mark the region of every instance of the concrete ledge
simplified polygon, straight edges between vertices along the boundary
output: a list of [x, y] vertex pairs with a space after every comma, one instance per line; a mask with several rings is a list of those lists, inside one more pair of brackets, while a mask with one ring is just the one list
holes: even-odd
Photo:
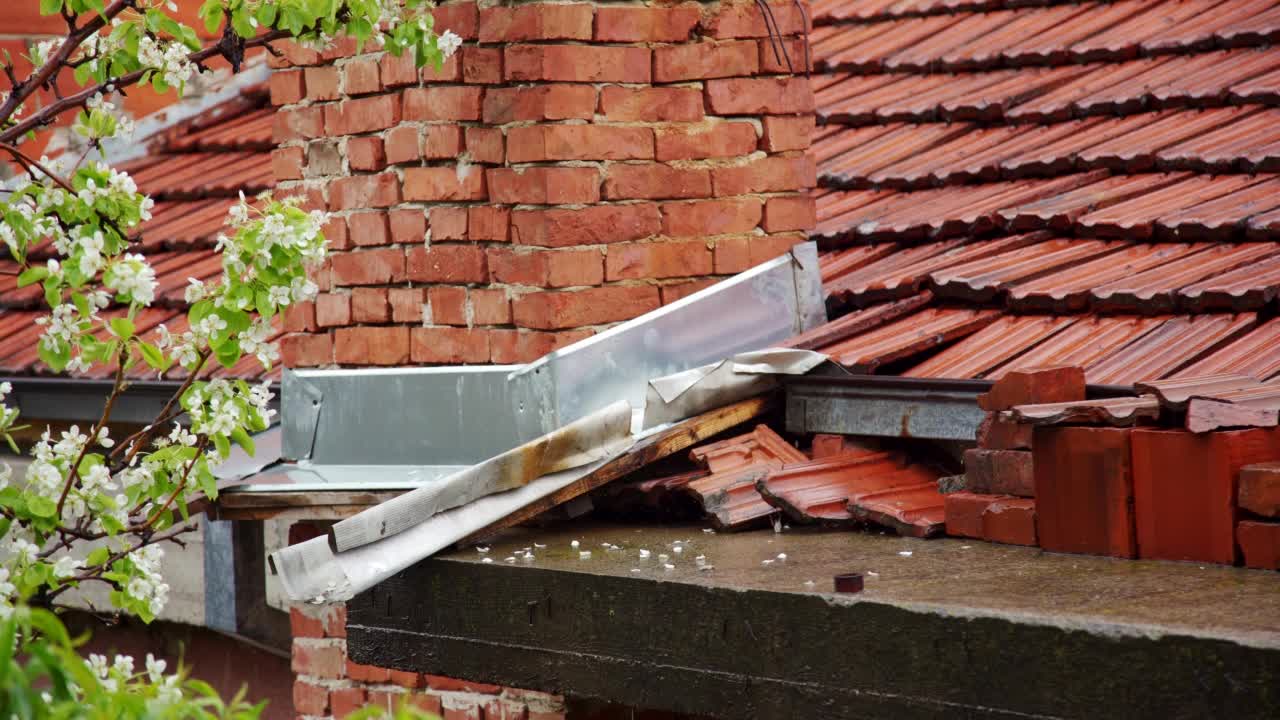
[[[891, 718], [967, 715], [990, 717], [1274, 717], [1280, 714], [1280, 574], [1188, 564], [1133, 562], [1043, 553], [1035, 549], [946, 540], [926, 541], [852, 532], [801, 532], [706, 535], [697, 528], [595, 526], [516, 534], [492, 547], [487, 565], [475, 550], [460, 551], [419, 564], [349, 604], [349, 653], [356, 662], [456, 676], [665, 710], [724, 718]], [[833, 574], [873, 571], [860, 595], [830, 594]], [[536, 542], [534, 562], [505, 563], [503, 559]], [[715, 570], [698, 571], [693, 558], [701, 553]], [[656, 557], [665, 552], [676, 569], [663, 571]], [[669, 549], [676, 538], [688, 541], [682, 554]], [[638, 559], [639, 547], [651, 550], [649, 560]]]

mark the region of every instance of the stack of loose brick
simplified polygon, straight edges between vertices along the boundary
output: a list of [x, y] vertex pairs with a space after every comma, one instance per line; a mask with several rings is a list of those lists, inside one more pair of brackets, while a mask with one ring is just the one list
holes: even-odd
[[772, 5], [794, 73], [774, 50], [764, 17], [752, 1], [718, 3], [517, 3], [480, 7], [474, 2], [448, 2], [435, 9], [437, 30], [450, 29], [468, 41], [442, 69], [415, 70], [410, 60], [345, 44], [323, 53], [289, 47], [271, 79], [272, 99], [278, 106], [274, 171], [282, 194], [301, 194], [334, 214], [327, 228], [333, 255], [318, 280], [323, 292], [314, 304], [290, 309], [283, 349], [289, 366], [519, 363], [658, 307], [785, 251], [814, 225], [814, 161], [806, 154], [813, 128], [813, 96], [803, 66], [804, 15], [789, 1]]
[[293, 691], [294, 711], [299, 718], [342, 718], [368, 704], [393, 711], [402, 704], [410, 704], [449, 720], [563, 720], [565, 712], [563, 699], [559, 696], [417, 673], [398, 671], [355, 663], [346, 658], [346, 620], [345, 605], [297, 606], [290, 611], [293, 638], [292, 665], [295, 676]]
[[1033, 452], [1033, 427], [1000, 418], [999, 413], [1018, 405], [1081, 400], [1085, 397], [1084, 374], [1078, 367], [1061, 367], [1009, 372], [993, 385], [989, 392], [979, 397], [979, 406], [988, 412], [979, 430], [977, 448], [967, 450], [964, 455], [964, 490], [945, 494], [947, 533], [953, 535], [1021, 545], [1038, 545], [1037, 494]]
[[1244, 564], [1250, 567], [1265, 569], [1280, 570], [1280, 462], [1272, 462], [1243, 467], [1239, 478], [1239, 505], [1242, 516], [1237, 526], [1236, 537], [1242, 553]]

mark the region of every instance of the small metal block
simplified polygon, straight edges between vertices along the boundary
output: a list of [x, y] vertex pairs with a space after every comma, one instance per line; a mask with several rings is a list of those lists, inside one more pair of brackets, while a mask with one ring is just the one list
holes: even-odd
[[834, 576], [834, 591], [840, 593], [857, 593], [862, 591], [864, 586], [864, 579], [862, 574], [858, 573], [849, 573]]

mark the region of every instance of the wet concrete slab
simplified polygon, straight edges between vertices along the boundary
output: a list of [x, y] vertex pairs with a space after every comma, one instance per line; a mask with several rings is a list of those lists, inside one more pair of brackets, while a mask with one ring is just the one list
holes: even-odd
[[[557, 529], [513, 531], [488, 545], [488, 554], [468, 548], [437, 556], [439, 560], [480, 563], [487, 557], [499, 567], [518, 566], [716, 587], [830, 595], [833, 602], [879, 602], [964, 615], [995, 614], [1066, 626], [1092, 624], [1141, 633], [1168, 630], [1280, 649], [1280, 573], [1205, 564], [1127, 560], [1095, 556], [1049, 553], [1035, 548], [950, 539], [923, 540], [879, 533], [789, 528], [778, 534], [770, 530], [712, 534], [697, 526], [664, 527], [599, 524], [576, 524]], [[833, 594], [833, 577], [847, 572], [864, 574], [864, 591], [855, 596]], [[700, 569], [694, 559], [701, 554], [711, 569]], [[526, 547], [535, 556], [531, 562], [521, 557]], [[581, 559], [581, 551], [591, 551], [590, 559]], [[650, 551], [647, 559], [639, 557], [642, 549]]]
[[[598, 699], [637, 707], [726, 719], [999, 717], [1168, 718], [1280, 716], [1280, 574], [1217, 566], [1052, 554], [1037, 549], [958, 540], [924, 540], [856, 531], [796, 529], [707, 534], [702, 527], [641, 527], [577, 522], [557, 528], [512, 530], [480, 550], [466, 547], [428, 559], [356, 598], [348, 606], [348, 653], [357, 662]], [[833, 593], [833, 576], [861, 572], [865, 590], [856, 594]]]

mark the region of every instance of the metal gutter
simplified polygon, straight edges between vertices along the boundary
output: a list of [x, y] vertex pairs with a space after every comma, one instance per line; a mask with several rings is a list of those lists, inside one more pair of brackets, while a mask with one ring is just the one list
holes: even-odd
[[[7, 399], [11, 406], [17, 407], [26, 421], [89, 422], [98, 420], [113, 385], [112, 380], [87, 378], [10, 376], [0, 377], [0, 381], [12, 384], [13, 392]], [[112, 413], [113, 422], [144, 424], [152, 421], [177, 389], [182, 385], [181, 381], [154, 380], [150, 381], [129, 381], [127, 390], [117, 401]], [[272, 384], [272, 390], [278, 395], [281, 389], [279, 384]]]
[[[989, 380], [918, 378], [853, 374], [832, 362], [807, 375], [781, 377], [786, 395], [786, 430], [796, 433], [831, 433], [880, 437], [896, 437], [941, 440], [974, 441], [986, 413], [977, 406], [977, 396], [988, 391], [995, 382]], [[1134, 395], [1132, 386], [1091, 385], [1086, 387], [1089, 398], [1120, 397]]]

